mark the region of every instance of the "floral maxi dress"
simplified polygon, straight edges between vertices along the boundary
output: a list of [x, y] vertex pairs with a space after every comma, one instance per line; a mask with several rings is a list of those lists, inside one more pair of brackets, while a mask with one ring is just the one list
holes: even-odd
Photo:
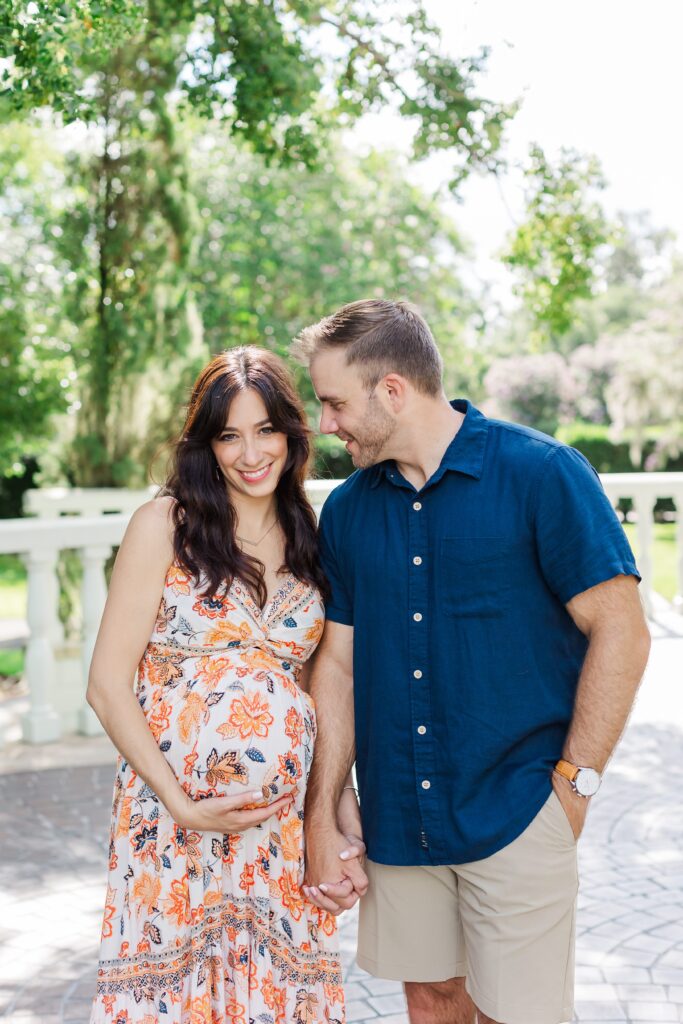
[[238, 834], [196, 832], [178, 826], [152, 791], [124, 759], [119, 758], [113, 803], [108, 882], [96, 992], [90, 1021], [95, 1024], [326, 1024], [345, 1020], [335, 919], [305, 899], [300, 888], [303, 877], [303, 804], [315, 737], [315, 715], [311, 698], [296, 685], [302, 665], [318, 644], [323, 628], [323, 607], [318, 591], [290, 575], [263, 612], [237, 579], [225, 594], [207, 598], [180, 566], [169, 568], [156, 624], [138, 670], [137, 697], [158, 745], [187, 793], [195, 799], [259, 790], [271, 800], [289, 792], [295, 796], [290, 809]]

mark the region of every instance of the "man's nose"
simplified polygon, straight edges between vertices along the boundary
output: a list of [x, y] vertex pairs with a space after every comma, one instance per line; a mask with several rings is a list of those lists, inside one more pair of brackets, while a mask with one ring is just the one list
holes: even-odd
[[335, 434], [338, 430], [338, 425], [333, 415], [327, 411], [323, 409], [320, 419], [320, 432], [323, 434]]

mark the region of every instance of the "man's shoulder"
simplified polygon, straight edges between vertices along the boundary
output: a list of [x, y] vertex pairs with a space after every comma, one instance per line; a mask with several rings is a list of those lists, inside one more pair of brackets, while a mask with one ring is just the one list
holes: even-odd
[[526, 464], [544, 461], [560, 451], [572, 451], [569, 446], [553, 437], [531, 427], [493, 418], [488, 420], [488, 427], [490, 432], [496, 440], [498, 450], [507, 457], [517, 459]]
[[584, 455], [576, 449], [549, 435], [530, 427], [492, 418], [488, 425], [495, 439], [496, 457], [508, 465], [512, 465], [517, 473], [527, 477], [530, 482], [542, 479], [556, 480], [558, 475], [592, 486], [599, 477], [595, 469]]
[[347, 478], [338, 484], [329, 494], [325, 500], [323, 508], [327, 519], [331, 515], [342, 514], [344, 509], [355, 503], [368, 492], [375, 472], [375, 467], [365, 470], [356, 470]]

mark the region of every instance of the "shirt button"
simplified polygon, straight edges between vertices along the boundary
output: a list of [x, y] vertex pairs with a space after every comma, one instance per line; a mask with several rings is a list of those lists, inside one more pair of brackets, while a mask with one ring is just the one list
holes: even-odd
[[419, 511], [423, 508], [421, 502], [417, 501], [413, 503], [413, 508], [415, 511]]
[[419, 556], [415, 556], [413, 559], [413, 564], [417, 566], [421, 565], [422, 563], [422, 558]]
[[427, 730], [425, 726], [421, 725], [417, 728], [418, 735], [425, 735]]
[[422, 679], [423, 674], [421, 670], [417, 669], [413, 673], [414, 678], [418, 679]]
[[413, 621], [418, 622], [422, 621], [422, 614], [418, 612], [415, 612], [413, 616]]
[[431, 784], [429, 780], [423, 780], [421, 786], [422, 784], [422, 788], [426, 790], [430, 789], [431, 785]]

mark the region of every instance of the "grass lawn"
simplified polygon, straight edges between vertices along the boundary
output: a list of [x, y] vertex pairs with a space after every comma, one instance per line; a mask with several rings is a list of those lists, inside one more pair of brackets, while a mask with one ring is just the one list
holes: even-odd
[[0, 678], [22, 675], [24, 666], [24, 651], [21, 649], [0, 649]]
[[[676, 567], [675, 523], [653, 523], [654, 544], [652, 553], [653, 563], [653, 589], [671, 602], [678, 589]], [[637, 558], [638, 558], [638, 546], [636, 528], [635, 524], [624, 524], [625, 532]]]
[[20, 558], [14, 555], [0, 555], [0, 618], [24, 618], [26, 614], [26, 570]]
[[[0, 555], [0, 618], [24, 618], [26, 614], [26, 571], [22, 561], [18, 556], [8, 555]], [[24, 664], [24, 651], [20, 649], [0, 649], [0, 678], [21, 675]]]

